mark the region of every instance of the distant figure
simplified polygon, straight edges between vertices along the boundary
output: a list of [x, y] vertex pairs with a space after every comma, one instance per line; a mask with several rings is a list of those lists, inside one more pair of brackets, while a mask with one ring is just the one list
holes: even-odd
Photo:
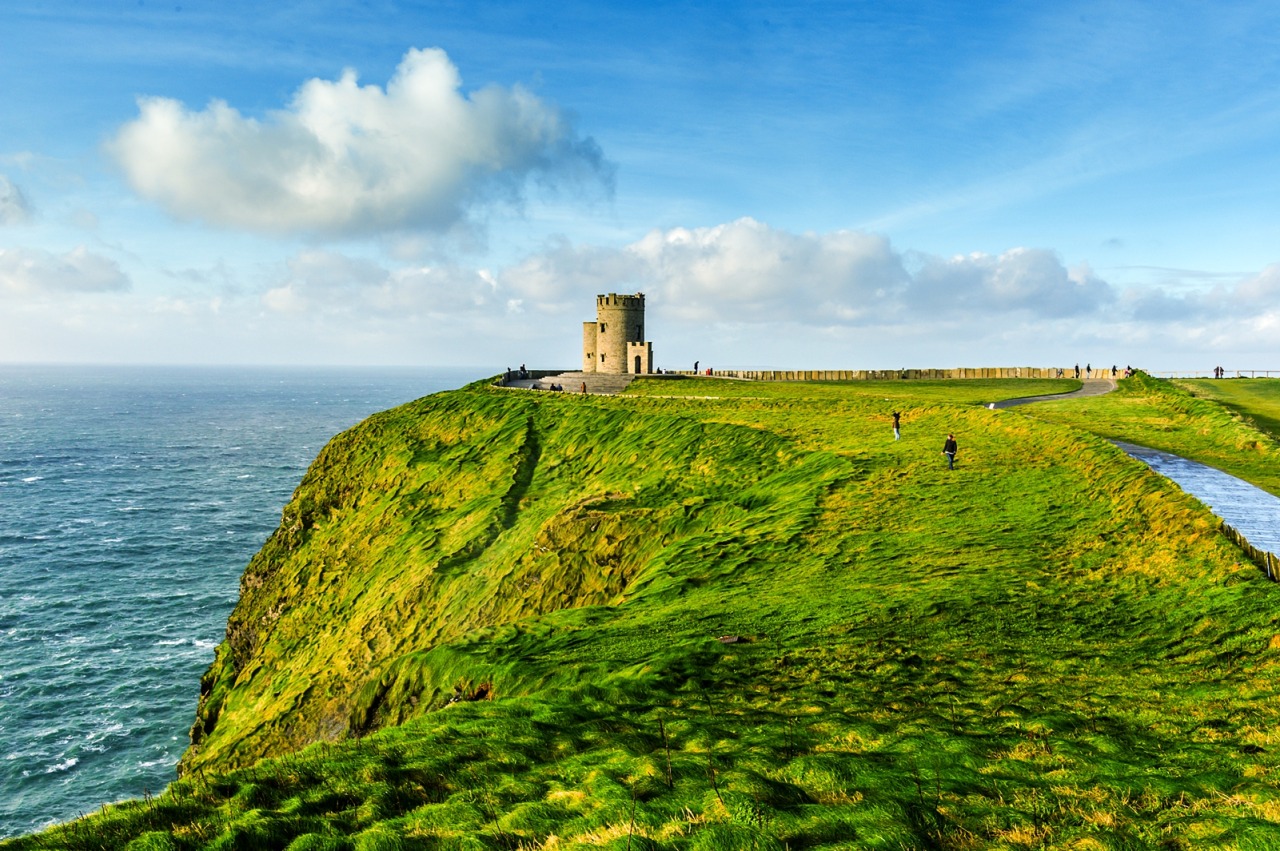
[[695, 360], [694, 366], [693, 367], [693, 371], [695, 375], [697, 375], [699, 370], [699, 361]]
[[1113, 364], [1111, 371], [1111, 376], [1114, 380], [1118, 373], [1117, 365]]
[[1091, 378], [1091, 364], [1087, 362], [1085, 372], [1086, 379]]
[[948, 462], [948, 469], [954, 469], [954, 462], [958, 447], [953, 433], [948, 435], [941, 453], [947, 456]]
[[893, 431], [895, 440], [900, 440], [900, 412], [894, 411], [892, 415]]
[[1074, 370], [1074, 376], [1076, 380], [1080, 379], [1081, 375], [1081, 371], [1078, 362], [1076, 362]]
[[1057, 368], [1056, 373], [1056, 377], [1059, 378], [1063, 378], [1064, 374], [1064, 370], [1061, 368]]
[[586, 381], [583, 381], [581, 387], [581, 393], [586, 395], [587, 391], [587, 386], [585, 382]]

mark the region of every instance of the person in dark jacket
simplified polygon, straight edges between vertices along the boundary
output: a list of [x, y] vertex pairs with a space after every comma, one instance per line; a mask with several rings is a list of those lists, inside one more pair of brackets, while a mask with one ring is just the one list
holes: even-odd
[[947, 456], [948, 462], [948, 469], [954, 469], [954, 462], [957, 451], [957, 443], [953, 434], [948, 434], [942, 453]]

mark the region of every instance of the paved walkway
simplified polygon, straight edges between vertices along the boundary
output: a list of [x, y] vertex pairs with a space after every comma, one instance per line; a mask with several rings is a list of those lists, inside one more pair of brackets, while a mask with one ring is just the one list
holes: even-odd
[[1081, 389], [1070, 393], [1016, 398], [993, 403], [987, 406], [992, 409], [1006, 408], [1025, 404], [1062, 399], [1098, 396], [1110, 392], [1116, 388], [1116, 380], [1108, 378], [1082, 380], [1083, 385]]
[[537, 390], [550, 390], [552, 384], [560, 385], [566, 393], [584, 393], [602, 395], [615, 395], [622, 392], [631, 382], [635, 376], [628, 374], [621, 375], [598, 373], [566, 372], [538, 378], [513, 379], [504, 386]]

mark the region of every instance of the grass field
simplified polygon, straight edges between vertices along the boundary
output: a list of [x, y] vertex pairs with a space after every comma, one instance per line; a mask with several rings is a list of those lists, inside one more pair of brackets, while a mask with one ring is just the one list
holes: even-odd
[[[0, 843], [0, 848], [554, 849], [1280, 848], [1280, 592], [1223, 539], [1205, 508], [1096, 435], [1090, 426], [1186, 443], [1255, 473], [1273, 444], [1231, 412], [1160, 383], [1138, 378], [1112, 396], [991, 411], [980, 403], [1072, 388], [1071, 382], [905, 382], [765, 385], [701, 380], [638, 383], [622, 398], [495, 391], [478, 384], [376, 415], [328, 445], [302, 482], [277, 532], [247, 569], [227, 640], [205, 681], [196, 738], [182, 778], [159, 797], [119, 805], [42, 835]], [[957, 469], [949, 472], [939, 450], [948, 431], [960, 441]], [[902, 411], [902, 440], [893, 440], [889, 415]]]
[[[1263, 380], [1213, 382], [1209, 380], [1172, 382], [1152, 379], [1143, 375], [1121, 382], [1117, 392], [1087, 399], [1046, 402], [1030, 406], [1028, 415], [1107, 437], [1123, 440], [1181, 455], [1236, 475], [1273, 494], [1280, 495], [1280, 440], [1263, 424], [1272, 422], [1280, 405], [1280, 383]], [[1231, 399], [1230, 408], [1207, 396], [1217, 386], [1230, 384], [1241, 389], [1217, 391], [1223, 400]]]
[[1211, 400], [1240, 415], [1256, 426], [1270, 433], [1273, 438], [1280, 439], [1280, 379], [1248, 379], [1216, 380], [1203, 379], [1177, 381], [1177, 385], [1197, 397]]

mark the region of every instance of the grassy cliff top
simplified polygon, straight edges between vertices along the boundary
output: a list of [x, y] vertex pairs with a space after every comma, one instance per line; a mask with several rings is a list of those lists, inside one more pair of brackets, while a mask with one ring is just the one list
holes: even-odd
[[[242, 596], [208, 675], [182, 778], [160, 798], [111, 807], [89, 819], [2, 847], [261, 848], [1010, 848], [1273, 847], [1280, 843], [1279, 730], [1280, 593], [1222, 537], [1207, 509], [1094, 434], [1169, 439], [1263, 474], [1275, 464], [1275, 438], [1216, 403], [1140, 377], [1104, 399], [989, 411], [979, 403], [1070, 389], [1074, 382], [905, 382], [771, 385], [709, 380], [636, 382], [622, 398], [502, 391], [479, 384], [386, 411], [335, 438], [318, 457], [242, 581]], [[961, 446], [954, 472], [939, 453], [949, 431]], [[892, 439], [891, 412], [902, 413], [902, 440]]]

